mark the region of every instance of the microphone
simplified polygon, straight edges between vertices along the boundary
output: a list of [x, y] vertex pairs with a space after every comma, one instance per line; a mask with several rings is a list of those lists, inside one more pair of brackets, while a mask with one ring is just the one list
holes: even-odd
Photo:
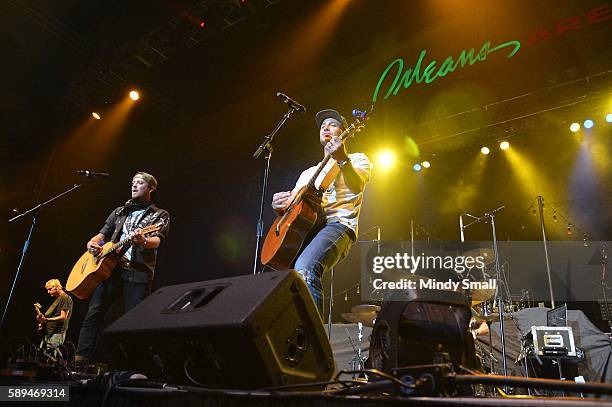
[[277, 92], [277, 98], [278, 96], [281, 100], [281, 101], [287, 104], [292, 108], [297, 111], [301, 113], [305, 113], [306, 112], [306, 108], [302, 105], [288, 96], [280, 92]]
[[355, 110], [352, 110], [352, 115], [356, 118], [360, 120], [364, 120], [367, 115], [367, 111], [361, 111], [357, 109], [353, 109]]
[[85, 170], [77, 170], [76, 172], [78, 175], [85, 176], [89, 178], [97, 178], [95, 177], [105, 178], [110, 176], [110, 174], [101, 172], [97, 172]]
[[464, 238], [464, 229], [463, 220], [462, 218], [463, 214], [460, 214], [459, 219], [460, 231], [461, 241], [462, 243], [465, 241]]

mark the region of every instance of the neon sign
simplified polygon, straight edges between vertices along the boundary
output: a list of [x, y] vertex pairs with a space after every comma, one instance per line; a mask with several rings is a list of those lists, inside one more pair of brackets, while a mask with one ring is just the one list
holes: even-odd
[[401, 58], [397, 58], [389, 64], [382, 74], [375, 89], [372, 100], [374, 102], [378, 101], [379, 92], [383, 83], [392, 70], [396, 68], [396, 73], [393, 82], [387, 91], [384, 97], [385, 101], [392, 94], [397, 95], [401, 88], [408, 89], [414, 81], [419, 84], [424, 82], [428, 84], [455, 71], [458, 67], [463, 68], [469, 64], [470, 66], [477, 62], [481, 62], [485, 61], [488, 55], [508, 47], [514, 47], [507, 55], [507, 58], [512, 58], [519, 50], [522, 44], [517, 40], [512, 40], [491, 48], [491, 41], [485, 41], [479, 51], [475, 56], [475, 49], [463, 50], [455, 60], [452, 56], [448, 56], [436, 71], [437, 60], [433, 60], [425, 67], [421, 74], [421, 66], [426, 55], [426, 50], [422, 50], [415, 66], [408, 68], [404, 73], [404, 60]]

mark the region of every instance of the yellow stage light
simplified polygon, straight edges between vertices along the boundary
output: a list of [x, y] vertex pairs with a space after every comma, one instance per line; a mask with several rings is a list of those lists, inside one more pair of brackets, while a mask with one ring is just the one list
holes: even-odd
[[429, 161], [424, 161], [421, 163], [422, 167], [426, 168], [430, 168], [431, 165]]
[[132, 100], [136, 101], [139, 100], [140, 96], [139, 92], [135, 90], [133, 90], [129, 92], [129, 96]]
[[101, 116], [96, 112], [92, 112], [91, 114], [93, 118], [95, 118], [97, 120], [101, 120]]
[[506, 141], [502, 141], [499, 146], [500, 146], [500, 149], [504, 150], [508, 150], [510, 146], [509, 142]]
[[489, 148], [485, 146], [486, 147], [482, 147], [480, 151], [481, 151], [482, 154], [487, 155], [490, 153], [490, 149]]
[[576, 122], [575, 122], [570, 125], [570, 131], [573, 132], [578, 132], [580, 129], [580, 124]]
[[387, 150], [385, 150], [378, 153], [377, 158], [377, 165], [384, 170], [391, 168], [394, 165], [395, 161], [395, 156], [392, 151]]

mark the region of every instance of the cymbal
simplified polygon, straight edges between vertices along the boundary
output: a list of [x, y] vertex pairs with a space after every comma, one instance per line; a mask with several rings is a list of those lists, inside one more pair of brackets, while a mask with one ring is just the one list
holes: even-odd
[[493, 314], [485, 315], [477, 315], [473, 317], [471, 317], [480, 323], [485, 322], [493, 323], [491, 322], [498, 322], [500, 319], [499, 313], [491, 313]]
[[341, 316], [347, 321], [353, 323], [357, 323], [361, 322], [364, 326], [371, 327], [375, 326], [374, 325], [374, 320], [375, 318], [370, 319], [368, 318], [361, 318], [361, 316], [351, 313], [342, 313]]
[[495, 293], [495, 289], [472, 289], [471, 292], [471, 302], [472, 306], [483, 302], [488, 300], [488, 299], [492, 298]]
[[378, 311], [379, 313], [381, 308], [379, 305], [365, 304], [361, 304], [351, 307], [351, 312], [355, 314], [378, 314]]
[[360, 322], [357, 318], [355, 314], [349, 313], [342, 313], [341, 315], [343, 319], [344, 319], [349, 322], [354, 323]]
[[485, 264], [486, 265], [493, 263], [495, 260], [495, 256], [494, 251], [490, 248], [477, 248], [468, 251], [462, 254], [463, 258], [469, 256], [474, 258], [478, 257], [482, 257]]
[[369, 327], [373, 327], [375, 319], [376, 319], [381, 308], [377, 305], [365, 304], [360, 304], [352, 307], [351, 309], [351, 313], [343, 313], [342, 317], [349, 322], [356, 323], [360, 322]]

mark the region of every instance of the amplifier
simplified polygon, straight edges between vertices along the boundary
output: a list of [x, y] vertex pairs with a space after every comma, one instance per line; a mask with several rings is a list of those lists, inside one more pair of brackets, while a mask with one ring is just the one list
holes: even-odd
[[563, 356], [576, 357], [577, 355], [572, 328], [568, 327], [531, 326], [531, 334], [535, 354], [539, 356]]

